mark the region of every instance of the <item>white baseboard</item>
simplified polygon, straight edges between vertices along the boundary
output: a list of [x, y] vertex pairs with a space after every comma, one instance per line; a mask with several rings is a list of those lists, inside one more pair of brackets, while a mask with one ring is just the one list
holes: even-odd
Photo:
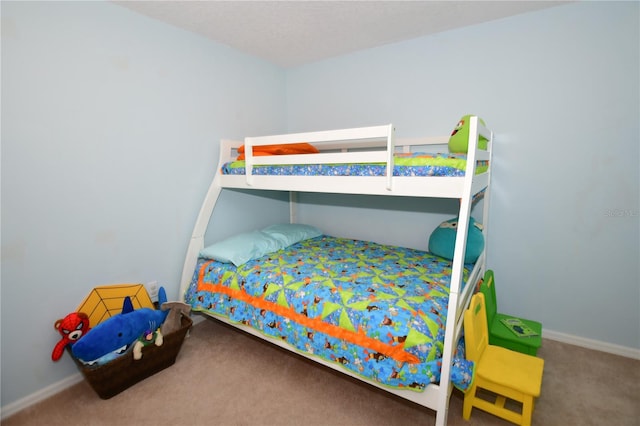
[[24, 409], [58, 393], [82, 381], [83, 377], [81, 373], [77, 373], [73, 375], [44, 388], [26, 397], [2, 407], [0, 410], [2, 420]]
[[[543, 329], [543, 338], [545, 338], [569, 344], [635, 359], [640, 359], [640, 349], [636, 349], [608, 343], [580, 337], [550, 330]], [[6, 406], [0, 408], [1, 418], [2, 420], [22, 410], [72, 386], [82, 381], [83, 377], [79, 372], [28, 396]], [[192, 315], [194, 325], [206, 319], [204, 315]]]
[[542, 337], [561, 342], [590, 349], [613, 354], [634, 359], [640, 359], [640, 349], [637, 349], [609, 343], [585, 338], [554, 331], [543, 329]]

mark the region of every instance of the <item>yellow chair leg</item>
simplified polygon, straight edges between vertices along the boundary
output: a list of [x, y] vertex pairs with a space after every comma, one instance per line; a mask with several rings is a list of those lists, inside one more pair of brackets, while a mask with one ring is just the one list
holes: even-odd
[[473, 385], [467, 392], [464, 397], [463, 406], [463, 419], [468, 420], [470, 419], [471, 412], [473, 407], [473, 400], [475, 399], [476, 387], [477, 386]]
[[522, 426], [531, 426], [531, 421], [534, 404], [534, 400], [532, 396], [527, 395], [523, 397], [522, 416]]
[[497, 416], [503, 419], [516, 424], [524, 426], [531, 426], [531, 420], [535, 402], [534, 396], [529, 395], [524, 395], [522, 401], [522, 414], [505, 407], [506, 399], [502, 394], [497, 396], [495, 402], [490, 402], [475, 395], [477, 389], [475, 386], [465, 395], [463, 405], [463, 419], [468, 420], [470, 419], [471, 412], [474, 407]]

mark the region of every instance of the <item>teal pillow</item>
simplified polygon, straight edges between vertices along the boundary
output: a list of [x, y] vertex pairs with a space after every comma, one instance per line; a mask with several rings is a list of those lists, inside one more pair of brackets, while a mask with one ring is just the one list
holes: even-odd
[[265, 228], [261, 231], [278, 240], [281, 244], [281, 248], [284, 248], [303, 240], [316, 237], [322, 235], [322, 232], [318, 229], [312, 226], [303, 224], [276, 224]]
[[[458, 218], [454, 218], [441, 223], [432, 233], [429, 239], [429, 251], [434, 254], [449, 260], [453, 260], [458, 221]], [[478, 258], [484, 249], [484, 236], [482, 232], [482, 225], [471, 216], [467, 237], [467, 243], [464, 261], [466, 263], [475, 263]]]
[[204, 258], [216, 260], [223, 263], [232, 263], [236, 266], [240, 266], [250, 260], [258, 258], [275, 251], [283, 247], [279, 240], [266, 233], [259, 231], [253, 231], [251, 232], [239, 234], [209, 246], [200, 251], [199, 255]]

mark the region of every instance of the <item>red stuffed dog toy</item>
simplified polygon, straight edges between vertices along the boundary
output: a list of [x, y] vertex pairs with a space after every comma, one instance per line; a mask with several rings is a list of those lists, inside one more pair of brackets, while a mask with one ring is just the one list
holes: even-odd
[[65, 318], [57, 320], [54, 325], [54, 328], [62, 335], [62, 339], [55, 346], [52, 353], [52, 360], [56, 361], [60, 359], [66, 346], [74, 343], [89, 331], [89, 317], [85, 313], [79, 312], [75, 312], [67, 315]]

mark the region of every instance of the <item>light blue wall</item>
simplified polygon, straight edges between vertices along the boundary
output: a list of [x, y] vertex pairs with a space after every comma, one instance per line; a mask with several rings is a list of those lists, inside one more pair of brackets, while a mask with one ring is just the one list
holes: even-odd
[[[287, 71], [111, 4], [91, 2], [15, 3], [2, 1], [2, 408], [78, 372], [67, 356], [53, 364], [49, 355], [58, 338], [52, 323], [74, 309], [91, 287], [104, 283], [159, 280], [175, 297], [188, 237], [217, 160], [217, 141], [221, 138], [278, 132], [345, 127], [393, 122], [402, 136], [449, 133], [459, 116], [469, 112], [482, 115], [497, 132], [488, 262], [497, 271], [501, 309], [543, 320], [547, 329], [635, 348], [639, 348], [640, 298], [638, 262], [639, 60], [638, 3], [587, 3], [570, 5], [364, 51]], [[454, 212], [455, 201], [386, 202], [377, 198], [303, 197], [302, 220], [318, 223], [328, 231], [422, 247], [433, 225]], [[263, 193], [256, 197], [226, 190], [215, 213], [210, 240], [271, 222], [288, 214], [280, 196]], [[422, 219], [423, 208], [435, 214]], [[261, 217], [253, 215], [259, 202]], [[357, 207], [366, 201], [372, 209]]]
[[[497, 132], [495, 143], [488, 260], [496, 275], [501, 311], [541, 320], [545, 329], [632, 348], [640, 348], [639, 203], [639, 77], [639, 7], [637, 2], [582, 2], [368, 50], [290, 70], [287, 74], [288, 126], [291, 131], [361, 126], [394, 122], [399, 137], [449, 133], [462, 114], [477, 113]], [[376, 211], [357, 207], [361, 200], [353, 197], [305, 196], [299, 217], [332, 232], [383, 241], [394, 240], [423, 247], [438, 218], [453, 214], [456, 204], [431, 203], [436, 215], [421, 220], [416, 212], [417, 202], [375, 200]], [[407, 207], [410, 211], [399, 216], [392, 209]]]
[[[2, 365], [2, 407], [32, 394], [78, 372], [66, 354], [57, 364], [51, 361], [51, 352], [60, 337], [53, 327], [55, 320], [74, 310], [94, 285], [124, 282], [145, 282], [156, 280], [166, 287], [170, 298], [176, 298], [186, 247], [199, 208], [217, 163], [219, 138], [278, 132], [285, 130], [285, 76], [282, 69], [187, 32], [141, 16], [119, 6], [101, 2], [2, 2]], [[288, 205], [277, 198], [273, 201], [229, 191], [223, 193], [212, 234], [221, 235], [288, 217]], [[253, 214], [259, 204], [262, 217]]]

